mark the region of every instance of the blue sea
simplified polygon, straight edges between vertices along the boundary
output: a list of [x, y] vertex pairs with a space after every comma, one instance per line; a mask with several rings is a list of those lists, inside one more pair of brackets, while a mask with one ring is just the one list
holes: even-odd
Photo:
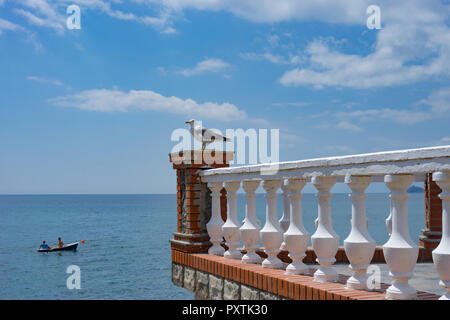
[[[10, 196], [2, 195], [0, 199], [0, 299], [193, 299], [193, 294], [171, 284], [171, 256], [169, 240], [176, 229], [176, 195], [18, 195]], [[389, 194], [369, 194], [367, 200], [367, 213], [369, 220], [369, 231], [378, 244], [386, 243], [388, 236], [384, 221], [389, 213]], [[340, 236], [341, 244], [350, 231], [351, 201], [347, 194], [332, 194], [332, 214], [335, 230]], [[417, 243], [424, 224], [424, 204], [423, 193], [410, 195], [408, 206], [411, 238]], [[317, 216], [317, 202], [314, 194], [305, 194], [303, 198], [304, 225], [310, 233], [314, 233], [314, 220]], [[55, 245], [59, 236], [65, 243], [80, 242], [77, 252], [39, 253], [35, 251], [44, 239], [51, 245]], [[72, 265], [79, 266], [81, 273], [81, 289], [67, 289], [66, 282], [68, 277], [67, 268]], [[257, 194], [257, 214], [263, 225], [265, 220], [265, 200], [263, 194]], [[239, 194], [238, 200], [239, 220], [244, 218], [244, 196]], [[281, 218], [282, 200], [279, 196], [278, 205]]]

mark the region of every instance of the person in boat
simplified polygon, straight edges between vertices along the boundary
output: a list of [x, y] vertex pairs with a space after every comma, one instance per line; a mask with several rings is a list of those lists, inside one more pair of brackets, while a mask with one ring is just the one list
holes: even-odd
[[40, 245], [40, 249], [49, 250], [50, 248], [46, 242], [47, 241], [42, 241], [44, 242]]
[[58, 247], [61, 248], [65, 245], [64, 244], [60, 237], [58, 237]]

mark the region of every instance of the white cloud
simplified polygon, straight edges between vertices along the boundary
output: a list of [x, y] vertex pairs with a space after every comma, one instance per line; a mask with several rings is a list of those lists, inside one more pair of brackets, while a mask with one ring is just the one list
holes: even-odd
[[345, 118], [343, 119], [354, 118], [358, 119], [361, 121], [370, 121], [380, 119], [397, 123], [409, 125], [415, 124], [421, 122], [432, 119], [432, 115], [430, 112], [417, 110], [403, 109], [382, 108], [380, 109], [373, 109], [359, 110], [347, 112], [337, 112], [335, 115], [339, 118]]
[[286, 57], [279, 55], [266, 52], [267, 53], [256, 53], [249, 52], [245, 53], [240, 53], [239, 56], [244, 59], [247, 60], [252, 60], [256, 61], [265, 60], [275, 64], [284, 65], [295, 65], [301, 63], [303, 60], [300, 56], [291, 54]]
[[280, 37], [278, 35], [274, 34], [269, 36], [268, 36], [267, 40], [271, 46], [275, 47], [276, 46], [280, 43]]
[[337, 120], [337, 124], [335, 121], [329, 121], [326, 123], [319, 124], [315, 126], [318, 129], [334, 129], [343, 130], [351, 132], [360, 132], [364, 131], [364, 129], [355, 124], [348, 121], [341, 121]]
[[363, 130], [362, 128], [354, 124], [347, 121], [340, 121], [337, 125], [336, 127], [339, 129], [341, 129], [353, 132], [362, 132]]
[[[321, 124], [316, 127], [325, 129], [334, 128], [357, 132], [365, 130], [359, 126], [355, 121], [362, 122], [380, 121], [391, 122], [406, 125], [412, 125], [435, 118], [437, 115], [430, 110], [408, 109], [381, 108], [377, 109], [374, 108], [370, 109], [366, 109], [347, 111], [337, 111], [333, 112], [329, 111], [325, 111], [320, 113], [310, 115], [310, 119], [317, 119], [326, 118], [329, 122], [326, 124]], [[331, 125], [330, 122], [335, 121], [336, 125]]]
[[448, 111], [450, 111], [450, 87], [446, 88], [445, 88], [434, 91], [425, 99], [422, 100], [418, 102], [418, 104], [422, 104], [429, 105], [431, 108], [432, 112], [436, 113], [437, 114], [442, 114]]
[[176, 97], [166, 97], [158, 93], [148, 90], [132, 90], [125, 92], [119, 90], [98, 89], [82, 91], [76, 94], [50, 99], [49, 102], [54, 105], [61, 107], [71, 107], [83, 110], [103, 112], [124, 112], [133, 110], [150, 111], [157, 111], [183, 115], [190, 117], [196, 117], [200, 119], [214, 119], [226, 121], [230, 121], [246, 119], [246, 113], [242, 110], [238, 109], [235, 105], [228, 103], [220, 103], [212, 102], [198, 103], [191, 99], [183, 99]]
[[64, 85], [61, 81], [53, 79], [46, 78], [44, 77], [33, 76], [29, 76], [28, 75], [27, 80], [36, 82], [46, 84], [50, 84], [58, 86], [62, 86]]
[[19, 25], [13, 23], [7, 20], [3, 19], [0, 18], [0, 35], [5, 31], [22, 31], [25, 29]]
[[82, 16], [84, 10], [96, 10], [116, 19], [126, 21], [133, 21], [149, 25], [163, 33], [171, 34], [177, 32], [172, 26], [172, 20], [171, 16], [167, 10], [159, 10], [158, 16], [153, 16], [137, 15], [131, 12], [126, 12], [112, 8], [115, 5], [119, 5], [123, 2], [119, 0], [110, 1], [96, 0], [63, 0], [55, 2], [47, 0], [20, 0], [16, 2], [23, 7], [12, 10], [17, 14], [27, 19], [30, 24], [38, 26], [51, 28], [60, 34], [64, 33], [66, 26], [67, 15], [66, 14], [66, 9], [69, 4], [76, 4], [80, 6]]
[[[281, 76], [280, 81], [284, 86], [313, 86], [319, 89], [328, 86], [358, 88], [368, 88], [401, 85], [450, 75], [450, 29], [447, 23], [450, 17], [450, 6], [438, 0], [425, 0], [395, 1], [381, 0], [377, 3], [381, 8], [383, 30], [367, 30], [365, 25], [367, 17], [366, 8], [373, 2], [368, 0], [332, 0], [310, 1], [286, 0], [151, 0], [133, 0], [138, 4], [147, 5], [155, 16], [141, 15], [136, 12], [125, 12], [118, 9], [124, 3], [118, 0], [110, 2], [99, 0], [64, 0], [56, 2], [45, 0], [18, 0], [22, 8], [16, 8], [15, 12], [23, 16], [32, 24], [51, 28], [60, 33], [64, 32], [65, 12], [61, 8], [72, 2], [78, 4], [85, 10], [98, 10], [116, 19], [147, 24], [164, 33], [171, 34], [179, 32], [173, 27], [175, 19], [181, 19], [185, 11], [192, 10], [228, 12], [247, 20], [260, 23], [269, 23], [285, 21], [318, 21], [335, 24], [347, 24], [360, 26], [362, 31], [376, 33], [376, 41], [371, 52], [367, 54], [354, 53], [336, 48], [342, 39], [327, 41], [321, 39], [310, 42], [303, 54], [282, 55], [278, 53], [244, 53], [240, 55], [245, 59], [265, 60], [282, 65], [303, 65], [287, 71]], [[280, 47], [280, 36], [272, 33], [267, 40], [273, 47]], [[185, 69], [185, 74], [194, 74], [201, 69]]]
[[282, 84], [288, 86], [306, 86], [311, 85], [318, 88], [329, 86], [360, 88], [382, 87], [413, 83], [434, 77], [443, 76], [447, 78], [450, 74], [450, 29], [446, 23], [449, 17], [449, 6], [444, 6], [437, 1], [411, 1], [405, 2], [390, 2], [381, 7], [383, 30], [369, 32], [377, 32], [376, 41], [373, 52], [366, 55], [361, 55], [341, 52], [333, 47], [333, 43], [327, 43], [321, 40], [312, 41], [307, 47], [308, 65], [302, 68], [296, 68], [288, 71], [279, 79]]
[[[365, 24], [365, 15], [365, 11], [370, 2], [365, 0], [325, 0], [317, 1], [281, 0], [274, 1], [272, 0], [200, 0], [144, 0], [140, 2], [154, 3], [159, 2], [166, 8], [176, 12], [181, 12], [187, 9], [193, 9], [207, 11], [224, 11], [254, 22], [262, 22], [267, 23], [295, 20], [316, 20], [334, 23], [354, 23]], [[361, 15], [364, 15], [364, 20], [361, 22]]]
[[221, 72], [229, 68], [230, 66], [228, 63], [223, 61], [224, 60], [213, 58], [209, 58], [211, 59], [206, 59], [197, 63], [193, 68], [189, 68], [183, 69], [178, 72], [179, 73], [185, 76], [191, 76], [198, 75], [206, 73], [214, 73]]
[[26, 37], [26, 41], [30, 42], [34, 47], [35, 51], [37, 52], [41, 51], [42, 47], [42, 45], [37, 39], [36, 34], [30, 31], [24, 27], [20, 25], [16, 24], [4, 19], [0, 18], [0, 37], [4, 31], [13, 31], [22, 32]]
[[66, 17], [62, 14], [60, 10], [57, 10], [57, 4], [47, 2], [46, 0], [19, 0], [17, 4], [20, 4], [27, 9], [19, 8], [15, 8], [13, 11], [17, 14], [25, 18], [30, 24], [42, 27], [52, 28], [53, 29], [60, 34], [64, 32], [64, 28]]

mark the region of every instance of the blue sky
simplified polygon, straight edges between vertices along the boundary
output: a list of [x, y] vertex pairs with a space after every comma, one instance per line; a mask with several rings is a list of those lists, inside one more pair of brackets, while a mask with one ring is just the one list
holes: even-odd
[[[280, 130], [280, 161], [450, 144], [449, 120], [450, 116], [450, 3], [446, 1], [299, 1], [149, 0], [122, 1], [84, 0], [74, 1], [18, 0], [0, 0], [0, 194], [81, 193], [174, 193], [176, 177], [168, 162], [168, 154], [176, 143], [170, 140], [172, 130], [185, 127], [184, 121], [193, 118], [202, 119], [204, 126], [224, 130], [230, 128], [276, 128]], [[81, 10], [81, 30], [68, 30], [66, 9], [69, 4], [77, 4]], [[366, 8], [373, 3], [380, 7], [382, 29], [368, 29]]]

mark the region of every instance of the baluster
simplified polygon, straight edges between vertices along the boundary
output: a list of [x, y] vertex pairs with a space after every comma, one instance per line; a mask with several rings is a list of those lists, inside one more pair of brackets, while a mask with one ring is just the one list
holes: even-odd
[[241, 236], [243, 241], [244, 247], [248, 252], [242, 257], [242, 263], [252, 263], [256, 264], [261, 263], [261, 259], [259, 255], [254, 252], [258, 249], [260, 239], [259, 236], [260, 227], [256, 219], [255, 195], [255, 191], [258, 187], [261, 181], [255, 180], [244, 180], [242, 186], [246, 193], [245, 195], [246, 201], [246, 207], [244, 224], [240, 227]]
[[391, 192], [390, 196], [391, 200], [392, 231], [389, 239], [383, 246], [383, 252], [390, 271], [390, 276], [394, 279], [393, 284], [386, 290], [386, 298], [391, 299], [415, 299], [417, 295], [416, 290], [407, 282], [413, 276], [413, 270], [417, 261], [419, 249], [417, 245], [411, 240], [408, 228], [408, 214], [407, 201], [408, 197], [407, 190], [413, 181], [413, 175], [386, 175], [384, 180]]
[[227, 213], [227, 219], [225, 223], [222, 227], [223, 234], [225, 238], [228, 249], [224, 254], [224, 257], [230, 259], [241, 259], [242, 255], [240, 251], [236, 249], [240, 243], [240, 232], [237, 217], [237, 204], [236, 200], [237, 196], [236, 192], [240, 186], [240, 181], [225, 181], [225, 187], [227, 194], [227, 200], [228, 204]]
[[287, 266], [286, 270], [286, 274], [292, 274], [294, 275], [306, 273], [308, 268], [302, 261], [306, 255], [305, 252], [306, 251], [309, 239], [309, 234], [302, 224], [302, 213], [301, 200], [302, 196], [301, 191], [306, 183], [305, 179], [292, 178], [287, 180], [286, 188], [289, 192], [290, 206], [290, 223], [288, 228], [284, 235], [284, 239], [286, 246], [286, 248], [289, 252], [289, 256], [292, 260], [292, 263]]
[[441, 194], [439, 196], [442, 200], [442, 235], [441, 240], [437, 248], [432, 251], [433, 261], [439, 275], [441, 279], [439, 284], [448, 291], [438, 300], [450, 300], [450, 171], [440, 172], [433, 173], [433, 179], [442, 190]]
[[330, 200], [331, 196], [330, 190], [335, 183], [337, 177], [331, 176], [315, 176], [311, 181], [318, 191], [317, 195], [318, 201], [318, 218], [317, 229], [311, 238], [313, 248], [317, 256], [316, 260], [320, 265], [318, 270], [314, 274], [314, 280], [320, 282], [325, 282], [327, 281], [334, 282], [338, 280], [338, 275], [331, 265], [336, 261], [335, 256], [337, 252], [339, 243], [339, 237], [333, 229], [331, 214]]
[[347, 288], [354, 289], [360, 290], [367, 289], [367, 268], [370, 263], [375, 251], [376, 244], [368, 232], [366, 213], [366, 205], [365, 200], [367, 196], [365, 192], [370, 183], [370, 177], [366, 176], [353, 176], [349, 175], [345, 177], [345, 183], [351, 188], [352, 192], [349, 196], [352, 198], [352, 208], [351, 231], [349, 235], [344, 241], [345, 252], [350, 262], [349, 266], [354, 273], [347, 281]]
[[206, 226], [208, 234], [213, 245], [209, 248], [208, 253], [214, 255], [223, 256], [225, 251], [221, 244], [223, 236], [222, 229], [223, 221], [221, 217], [220, 192], [223, 187], [223, 182], [209, 182], [208, 185], [209, 189], [213, 192], [211, 193], [212, 199], [212, 214], [210, 219]]
[[391, 211], [392, 213], [392, 208], [391, 208], [388, 216], [385, 220], [386, 227], [388, 231], [389, 235], [391, 235], [392, 231], [392, 218]]
[[278, 222], [277, 215], [276, 199], [277, 197], [276, 191], [281, 187], [281, 180], [269, 179], [271, 180], [263, 180], [262, 186], [266, 192], [266, 222], [263, 228], [260, 232], [260, 236], [266, 253], [268, 256], [262, 263], [263, 268], [279, 269], [283, 268], [283, 263], [277, 256], [281, 244], [283, 240], [283, 234]]
[[[283, 213], [281, 218], [279, 221], [280, 228], [282, 229], [283, 233], [285, 233], [289, 227], [290, 221], [290, 213], [291, 207], [290, 200], [288, 194], [288, 190], [286, 186], [286, 181], [283, 181], [282, 185], [281, 185], [283, 201]], [[280, 246], [280, 250], [286, 250], [286, 244], [284, 240]]]

